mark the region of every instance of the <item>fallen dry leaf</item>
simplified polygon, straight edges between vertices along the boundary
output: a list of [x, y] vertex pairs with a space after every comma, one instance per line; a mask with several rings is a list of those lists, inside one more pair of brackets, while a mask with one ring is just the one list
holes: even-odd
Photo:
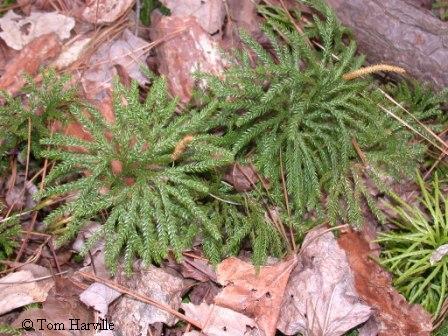
[[72, 64], [80, 58], [85, 50], [86, 50], [88, 45], [91, 40], [91, 37], [86, 37], [64, 46], [62, 51], [58, 58], [54, 61], [52, 65], [57, 68], [60, 69], [67, 67]]
[[2, 30], [0, 33], [0, 37], [5, 41], [7, 45], [16, 50], [21, 50], [30, 42], [43, 35], [55, 33], [61, 41], [70, 37], [70, 31], [75, 27], [75, 21], [73, 18], [54, 12], [32, 12], [30, 16], [23, 17], [10, 10], [0, 19], [0, 27]]
[[199, 304], [203, 302], [209, 304], [213, 303], [216, 296], [220, 291], [220, 289], [217, 285], [210, 281], [206, 282], [202, 282], [195, 285], [189, 294], [190, 301], [194, 304]]
[[338, 240], [339, 246], [344, 249], [348, 257], [351, 269], [353, 270], [356, 290], [361, 299], [374, 309], [374, 318], [377, 323], [379, 332], [378, 336], [429, 336], [432, 328], [431, 317], [423, 308], [417, 305], [411, 305], [407, 303], [403, 296], [398, 293], [391, 285], [391, 276], [376, 263], [370, 256], [377, 251], [371, 251], [368, 242], [361, 233], [351, 231], [342, 234]]
[[257, 12], [257, 6], [261, 0], [246, 1], [234, 0], [227, 0], [227, 4], [229, 17], [225, 29], [225, 34], [223, 37], [223, 43], [225, 48], [236, 48], [239, 41], [239, 30], [242, 29], [249, 33], [257, 39], [261, 36], [261, 31], [260, 27], [262, 21]]
[[171, 16], [177, 16], [182, 17], [191, 16], [195, 17], [202, 28], [210, 34], [214, 34], [222, 28], [226, 13], [224, 3], [222, 0], [161, 0], [165, 7], [170, 8]]
[[[183, 103], [187, 103], [191, 97], [193, 89], [196, 83], [193, 74], [198, 71], [216, 74], [223, 73], [224, 62], [218, 45], [207, 32], [203, 30], [194, 17], [176, 17], [160, 16], [158, 17], [154, 14], [151, 19], [154, 24], [153, 29], [150, 31], [152, 40], [165, 40], [155, 48], [158, 58], [158, 68], [160, 73], [166, 77], [171, 91], [174, 95], [178, 96]], [[167, 32], [178, 32], [167, 39]]]
[[145, 63], [148, 52], [148, 42], [136, 36], [130, 30], [124, 30], [120, 38], [103, 44], [98, 49], [92, 56], [89, 61], [88, 68], [83, 75], [82, 80], [84, 88], [89, 99], [101, 101], [101, 103], [112, 87], [113, 78], [118, 74], [115, 65], [121, 65], [124, 71], [133, 79], [137, 81], [140, 85], [146, 85], [150, 80], [143, 74], [141, 70]]
[[26, 180], [24, 174], [18, 173], [15, 179], [15, 186], [7, 190], [5, 197], [6, 204], [14, 210], [27, 209], [33, 208], [37, 203], [33, 198], [33, 196], [37, 191], [37, 187], [31, 182]]
[[358, 336], [377, 336], [379, 331], [378, 329], [378, 325], [375, 321], [375, 319], [371, 317], [371, 318], [358, 329]]
[[210, 305], [203, 303], [199, 305], [195, 305], [191, 303], [182, 304], [182, 308], [187, 316], [201, 323], [202, 327], [202, 333], [208, 336], [226, 336], [261, 335], [254, 320], [242, 314], [227, 308], [222, 307], [215, 305]]
[[355, 290], [353, 275], [350, 269], [344, 250], [339, 247], [332, 232], [326, 232], [326, 227], [320, 227], [309, 232], [305, 238], [298, 259], [298, 264], [292, 273], [286, 289], [279, 320], [278, 329], [287, 335], [293, 335], [299, 333], [320, 336], [338, 336], [343, 335], [349, 330], [366, 321], [372, 313], [370, 308], [361, 301]]
[[[121, 274], [118, 277], [120, 283], [124, 286], [138, 293], [170, 306], [175, 310], [179, 309], [181, 302], [181, 294], [183, 287], [183, 280], [166, 272], [162, 269], [154, 266], [145, 267], [139, 266], [135, 271], [132, 277], [127, 277]], [[110, 313], [114, 322], [124, 335], [130, 336], [147, 335], [149, 325], [157, 322], [161, 322], [169, 326], [173, 326], [177, 321], [175, 317], [169, 313], [153, 306], [126, 296], [121, 299]]]
[[290, 274], [297, 262], [296, 258], [292, 258], [288, 260], [269, 266], [261, 267], [259, 271], [251, 264], [236, 258], [228, 258], [219, 264], [217, 268], [218, 282], [225, 287], [215, 298], [215, 303], [220, 306], [227, 307], [244, 314], [254, 319], [261, 330], [268, 336], [275, 335], [277, 322], [284, 293]]
[[225, 175], [223, 179], [229, 183], [239, 192], [252, 190], [259, 179], [254, 166], [250, 165], [250, 166], [241, 165], [236, 163], [230, 166]]
[[37, 38], [25, 46], [17, 56], [7, 63], [4, 74], [0, 77], [0, 89], [6, 90], [9, 94], [15, 94], [21, 89], [25, 82], [24, 74], [35, 75], [41, 65], [58, 56], [61, 50], [61, 44], [56, 34], [50, 33]]
[[80, 301], [87, 305], [87, 306], [92, 307], [99, 312], [99, 316], [104, 319], [108, 311], [109, 304], [110, 304], [119, 297], [121, 296], [121, 293], [103, 284], [99, 283], [92, 283], [86, 290], [80, 294]]
[[180, 268], [179, 270], [184, 277], [194, 279], [201, 282], [206, 282], [210, 280], [216, 281], [216, 274], [209, 262], [205, 260], [197, 258], [185, 257], [180, 264]]
[[51, 278], [39, 281], [32, 281], [35, 279], [50, 275], [50, 272], [45, 268], [34, 264], [30, 264], [23, 267], [22, 270], [11, 273], [0, 279], [0, 315], [8, 312], [12, 310], [32, 303], [45, 301], [48, 295], [49, 290], [54, 286], [54, 282]]
[[36, 308], [24, 310], [13, 323], [12, 326], [18, 328], [22, 328], [22, 321], [29, 319], [33, 321], [35, 327], [39, 327], [39, 319], [46, 319], [43, 325], [46, 326], [48, 322], [53, 325], [56, 323], [62, 323], [64, 327], [64, 331], [59, 326], [56, 330], [44, 329], [43, 335], [48, 336], [91, 336], [95, 335], [95, 330], [83, 331], [70, 331], [73, 321], [76, 323], [85, 323], [94, 322], [92, 313], [79, 301], [78, 297], [81, 290], [74, 286], [72, 282], [67, 278], [61, 278], [59, 277], [55, 279], [55, 287], [50, 291], [48, 296], [41, 308]]
[[[55, 9], [54, 4], [52, 1], [46, 0], [32, 0], [34, 1], [26, 0], [17, 0], [17, 4], [20, 5], [20, 8], [22, 12], [26, 15], [30, 15], [32, 11], [44, 11], [48, 12], [56, 10]], [[76, 4], [82, 0], [72, 0], [68, 5], [67, 2], [64, 2], [64, 6], [66, 7], [66, 12], [69, 12], [72, 6]], [[66, 6], [69, 5], [71, 6]]]
[[0, 77], [4, 71], [7, 63], [12, 59], [16, 57], [19, 53], [19, 51], [13, 49], [7, 46], [5, 42], [4, 41], [0, 39]]
[[[106, 268], [105, 263], [104, 254], [105, 244], [104, 240], [100, 240], [89, 250], [89, 254], [85, 258], [83, 264], [85, 267], [80, 270], [81, 271], [89, 273], [95, 273], [98, 277], [109, 278], [110, 274]], [[79, 252], [82, 250], [86, 240], [92, 236], [101, 226], [98, 222], [90, 222], [87, 226], [80, 230], [77, 237], [75, 241], [72, 245], [72, 250]], [[93, 272], [93, 265], [95, 270]]]
[[111, 23], [115, 21], [120, 17], [133, 5], [135, 0], [91, 0], [87, 2], [87, 6], [83, 10], [81, 15], [84, 20], [90, 23], [97, 24], [107, 23]]
[[448, 244], [445, 244], [440, 246], [431, 254], [430, 261], [431, 265], [433, 265], [439, 261], [448, 254]]

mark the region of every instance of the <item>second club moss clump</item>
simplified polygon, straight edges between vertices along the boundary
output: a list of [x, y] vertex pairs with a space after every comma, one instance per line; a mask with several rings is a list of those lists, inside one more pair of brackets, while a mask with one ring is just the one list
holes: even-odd
[[[346, 80], [344, 75], [362, 66], [362, 59], [355, 56], [356, 45], [352, 40], [347, 46], [343, 42], [346, 31], [340, 24], [332, 11], [321, 1], [311, 1], [326, 19], [314, 17], [314, 21], [300, 32], [293, 27], [269, 19], [264, 29], [270, 45], [267, 49], [248, 35], [241, 33], [246, 49], [237, 53], [231, 68], [220, 78], [205, 74], [201, 76], [208, 80], [210, 95], [219, 102], [216, 124], [226, 129], [223, 141], [239, 159], [252, 161], [264, 176], [272, 182], [272, 193], [279, 203], [284, 197], [283, 186], [280, 182], [283, 176], [292, 208], [301, 216], [310, 211], [317, 210], [323, 218], [334, 224], [341, 221], [360, 226], [363, 220], [361, 205], [365, 200], [378, 217], [383, 218], [377, 208], [365, 180], [373, 180], [379, 189], [383, 187], [381, 182], [385, 175], [400, 179], [413, 176], [417, 164], [425, 150], [425, 146], [417, 143], [410, 144], [413, 136], [404, 125], [387, 115], [381, 107], [391, 109], [401, 118], [413, 125], [416, 119], [427, 120], [434, 115], [426, 113], [416, 114], [410, 117], [391, 107], [372, 80], [361, 78]], [[312, 42], [317, 40], [321, 48], [314, 46]]]

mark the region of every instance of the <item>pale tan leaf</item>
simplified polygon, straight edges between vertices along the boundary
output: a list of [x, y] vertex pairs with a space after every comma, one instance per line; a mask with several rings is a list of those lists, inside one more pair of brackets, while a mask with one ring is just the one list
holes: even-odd
[[445, 244], [440, 246], [431, 254], [430, 261], [431, 265], [433, 265], [439, 261], [448, 254], [448, 244]]
[[[183, 287], [183, 279], [168, 273], [164, 270], [155, 266], [143, 267], [140, 265], [135, 271], [132, 277], [128, 277], [124, 274], [120, 274], [117, 281], [126, 287], [138, 293], [146, 296], [156, 301], [170, 306], [175, 310], [179, 309], [181, 302], [181, 294]], [[177, 322], [177, 318], [165, 311], [145, 303], [129, 297], [123, 297], [117, 304], [115, 308], [111, 313], [112, 319], [117, 325], [124, 335], [147, 335], [149, 325], [157, 322], [172, 326]]]
[[88, 37], [86, 38], [80, 39], [67, 46], [64, 46], [62, 51], [58, 58], [54, 61], [52, 65], [57, 68], [60, 69], [64, 68], [70, 65], [76, 61], [81, 57], [87, 46], [92, 39]]
[[45, 301], [47, 297], [49, 290], [54, 286], [54, 282], [51, 278], [39, 281], [32, 281], [44, 276], [50, 275], [50, 272], [46, 268], [36, 265], [29, 265], [27, 271], [26, 269], [11, 273], [0, 279], [0, 315], [8, 312], [12, 310], [32, 303]]
[[279, 330], [288, 335], [293, 335], [299, 333], [316, 336], [338, 336], [343, 335], [349, 330], [366, 321], [371, 316], [371, 309], [361, 301], [356, 292], [354, 285], [354, 280], [344, 251], [338, 245], [332, 232], [328, 232], [325, 226], [314, 230], [307, 234], [298, 257], [298, 263], [291, 275], [285, 294], [278, 325]]
[[145, 60], [148, 54], [148, 42], [136, 36], [130, 30], [125, 30], [120, 37], [112, 41], [108, 41], [102, 44], [89, 60], [88, 69], [84, 73], [82, 78], [83, 86], [89, 99], [103, 101], [112, 87], [112, 81], [117, 72], [115, 65], [121, 65], [124, 71], [141, 85], [147, 84], [149, 80], [142, 72], [142, 68], [145, 64]]
[[94, 24], [111, 23], [115, 21], [120, 17], [134, 4], [134, 0], [96, 0], [92, 1], [89, 1], [87, 5], [82, 12], [81, 17], [86, 21]]
[[99, 283], [92, 283], [86, 290], [80, 294], [80, 301], [87, 305], [87, 306], [92, 307], [99, 312], [99, 316], [104, 319], [108, 311], [108, 307], [110, 303], [111, 303], [122, 294], [103, 284]]
[[61, 41], [70, 37], [70, 32], [75, 25], [75, 21], [73, 18], [54, 12], [32, 12], [30, 16], [25, 17], [18, 15], [11, 10], [6, 13], [0, 20], [0, 28], [3, 30], [0, 33], [0, 37], [5, 41], [7, 45], [16, 50], [21, 50], [29, 43], [39, 37], [46, 34], [55, 33]]
[[203, 29], [210, 34], [214, 34], [222, 28], [226, 13], [224, 3], [222, 0], [162, 0], [161, 2], [168, 8], [170, 9], [172, 16], [194, 16]]

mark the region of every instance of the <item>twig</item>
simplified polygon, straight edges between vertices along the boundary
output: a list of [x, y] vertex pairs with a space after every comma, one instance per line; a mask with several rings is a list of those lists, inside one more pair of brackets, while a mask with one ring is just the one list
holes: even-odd
[[347, 224], [342, 224], [344, 225], [334, 226], [336, 227], [331, 227], [321, 232], [317, 235], [308, 241], [307, 240], [307, 244], [302, 244], [301, 248], [298, 254], [299, 255], [301, 255], [304, 250], [315, 240], [323, 235], [328, 232], [338, 230], [344, 228], [349, 228], [349, 225]]
[[10, 281], [4, 281], [0, 280], [0, 286], [3, 285], [9, 285], [22, 284], [36, 282], [52, 278], [56, 276], [62, 275], [67, 273], [69, 272], [67, 269], [66, 271], [62, 271], [52, 275], [43, 276], [38, 278], [27, 280], [18, 281], [14, 281], [8, 282]]
[[[285, 205], [287, 210], [289, 220], [291, 221], [291, 210], [290, 210], [288, 194], [286, 186], [285, 176], [284, 172], [282, 156], [281, 151], [280, 152], [279, 159], [280, 163], [281, 179], [283, 192], [285, 201]], [[292, 227], [293, 226], [289, 225], [289, 228], [292, 245], [293, 250], [294, 254], [297, 250], [297, 247], [295, 241], [295, 236], [293, 232]]]
[[24, 190], [26, 187], [26, 182], [28, 178], [29, 164], [30, 160], [31, 144], [31, 134], [32, 126], [31, 119], [29, 116], [28, 121], [28, 132], [27, 137], [28, 135], [27, 146], [27, 153], [26, 162], [25, 173], [25, 177]]
[[361, 160], [364, 166], [364, 167], [368, 167], [368, 164], [365, 153], [363, 152], [358, 143], [356, 139], [356, 138], [353, 137], [351, 141], [354, 148], [357, 153], [357, 154]]
[[[27, 232], [15, 259], [16, 262], [20, 261], [20, 259], [28, 244], [28, 240], [29, 240], [31, 234], [30, 234], [34, 229], [35, 224], [37, 219], [38, 211], [35, 211], [29, 226], [28, 227]], [[48, 160], [46, 157], [44, 164], [40, 186], [40, 190], [42, 191], [44, 186], [44, 181], [46, 176], [46, 172], [48, 167]], [[58, 271], [60, 271], [58, 263], [56, 258], [54, 254], [55, 260], [55, 262], [58, 269]], [[51, 131], [50, 136], [51, 138], [53, 135], [53, 131]], [[29, 137], [30, 139], [30, 135], [29, 133]], [[51, 251], [52, 247], [50, 247]], [[51, 126], [54, 126], [54, 122], [53, 125]], [[53, 129], [53, 127], [50, 128]], [[31, 126], [30, 129], [31, 131]]]
[[[51, 238], [51, 236], [47, 236], [46, 240], [38, 247], [34, 255], [29, 257], [28, 260], [21, 264], [2, 271], [0, 271], [0, 274], [9, 273], [27, 264], [35, 262], [39, 259], [42, 253], [43, 248], [48, 242]], [[34, 235], [38, 233], [32, 232], [33, 236]], [[23, 230], [22, 233], [24, 232]]]

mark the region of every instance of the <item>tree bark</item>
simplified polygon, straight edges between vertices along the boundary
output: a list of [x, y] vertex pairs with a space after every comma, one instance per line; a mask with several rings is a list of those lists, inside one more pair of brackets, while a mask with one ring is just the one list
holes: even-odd
[[429, 11], [414, 6], [407, 1], [399, 0], [327, 0], [328, 4], [332, 7], [343, 24], [351, 28], [355, 34], [358, 42], [360, 52], [364, 53], [370, 63], [386, 63], [403, 67], [414, 77], [423, 81], [432, 83], [434, 87], [440, 89], [448, 86], [448, 24], [431, 15]]

